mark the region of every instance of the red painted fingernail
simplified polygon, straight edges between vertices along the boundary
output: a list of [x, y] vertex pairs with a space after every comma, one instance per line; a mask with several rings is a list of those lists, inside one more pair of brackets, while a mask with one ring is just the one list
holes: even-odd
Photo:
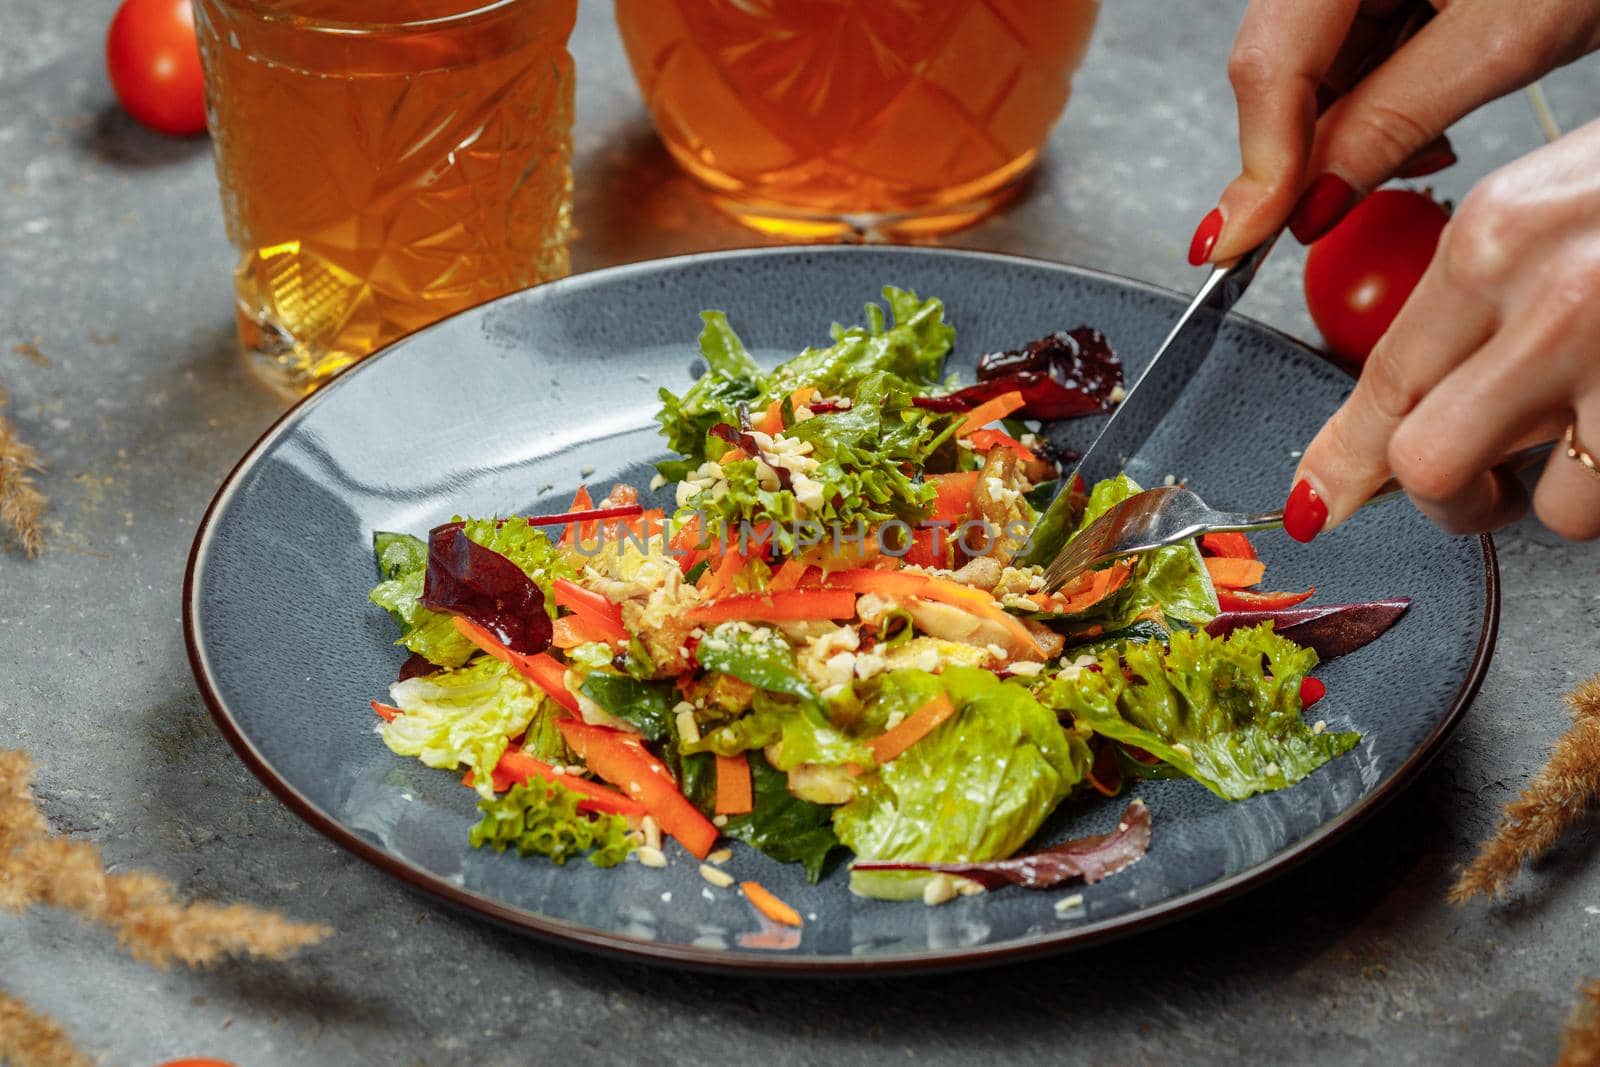
[[1457, 163], [1458, 159], [1451, 146], [1447, 141], [1440, 140], [1431, 143], [1405, 163], [1396, 174], [1403, 178], [1419, 178], [1439, 172]]
[[1292, 538], [1302, 543], [1309, 543], [1321, 532], [1327, 520], [1328, 508], [1307, 480], [1302, 479], [1296, 483], [1288, 497], [1284, 511], [1283, 528]]
[[1300, 688], [1300, 696], [1302, 703], [1302, 710], [1307, 710], [1326, 695], [1326, 685], [1315, 677], [1307, 676], [1302, 681]]
[[1188, 253], [1188, 261], [1193, 266], [1200, 266], [1207, 262], [1219, 236], [1223, 223], [1223, 219], [1220, 209], [1215, 208], [1204, 217], [1194, 233]]
[[1289, 228], [1297, 240], [1308, 245], [1331, 229], [1356, 200], [1355, 191], [1349, 183], [1332, 173], [1324, 173], [1316, 178], [1305, 191], [1290, 217]]

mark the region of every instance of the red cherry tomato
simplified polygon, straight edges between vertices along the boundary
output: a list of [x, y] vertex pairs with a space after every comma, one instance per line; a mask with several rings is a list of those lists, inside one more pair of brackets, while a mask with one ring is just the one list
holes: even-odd
[[1449, 216], [1447, 210], [1426, 194], [1404, 189], [1379, 189], [1359, 204], [1331, 231], [1312, 245], [1306, 260], [1304, 284], [1309, 313], [1334, 354], [1355, 363], [1363, 362], [1400, 310], [1428, 266]]
[[140, 123], [163, 134], [188, 135], [204, 131], [206, 124], [203, 76], [190, 0], [124, 0], [110, 26], [106, 48], [107, 68], [112, 85], [123, 107]]

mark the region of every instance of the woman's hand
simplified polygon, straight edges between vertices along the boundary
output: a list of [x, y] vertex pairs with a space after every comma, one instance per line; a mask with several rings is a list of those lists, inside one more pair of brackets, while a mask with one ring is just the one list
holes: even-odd
[[[1495, 462], [1528, 443], [1557, 439], [1574, 423], [1576, 444], [1600, 457], [1600, 121], [1596, 121], [1490, 175], [1470, 193], [1446, 227], [1434, 259], [1396, 319], [1370, 355], [1354, 391], [1305, 451], [1286, 510], [1285, 529], [1302, 542], [1347, 518], [1392, 472], [1422, 510], [1447, 531], [1486, 531], [1514, 520], [1527, 509], [1527, 494], [1515, 477], [1494, 468]], [[1555, 533], [1578, 540], [1600, 537], [1600, 479], [1559, 448], [1549, 461], [1532, 498], [1536, 514]], [[1455, 0], [1464, 9], [1474, 0]]]
[[[1600, 0], [1433, 0], [1438, 14], [1365, 77], [1349, 86], [1347, 72], [1368, 65], [1383, 23], [1394, 18], [1402, 0], [1251, 0], [1228, 63], [1238, 106], [1243, 169], [1196, 231], [1190, 249], [1190, 262], [1225, 261], [1246, 252], [1288, 221], [1295, 236], [1306, 244], [1330, 229], [1358, 198], [1397, 174], [1416, 176], [1454, 162], [1443, 133], [1449, 125], [1484, 103], [1525, 85], [1600, 46]], [[1319, 118], [1318, 97], [1328, 86], [1343, 95]]]

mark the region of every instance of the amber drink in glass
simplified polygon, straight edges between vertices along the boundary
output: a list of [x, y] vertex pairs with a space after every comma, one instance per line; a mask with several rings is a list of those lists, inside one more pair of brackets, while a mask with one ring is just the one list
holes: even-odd
[[719, 205], [759, 230], [799, 238], [826, 238], [858, 232], [899, 237], [941, 232], [976, 221], [1009, 195], [1036, 160], [1067, 100], [1098, 15], [1098, 0], [615, 0], [619, 28], [641, 90], [667, 148], [683, 167], [710, 189]]
[[573, 66], [567, 47], [577, 0], [193, 0], [207, 81], [208, 112], [229, 237], [240, 252], [235, 285], [240, 345], [261, 375], [283, 391], [303, 393], [394, 339], [471, 305], [569, 272]]

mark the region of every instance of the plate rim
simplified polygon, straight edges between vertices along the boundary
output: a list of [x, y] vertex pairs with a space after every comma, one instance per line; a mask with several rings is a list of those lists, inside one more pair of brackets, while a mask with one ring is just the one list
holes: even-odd
[[[617, 959], [714, 973], [798, 977], [870, 977], [976, 969], [1076, 950], [1164, 926], [1240, 896], [1293, 869], [1358, 827], [1406, 789], [1436, 758], [1481, 688], [1497, 642], [1501, 601], [1497, 554], [1490, 534], [1478, 537], [1484, 571], [1484, 609], [1472, 662], [1448, 710], [1399, 768], [1378, 788], [1289, 847], [1243, 871], [1150, 906], [1092, 923], [1065, 927], [992, 946], [910, 952], [868, 957], [841, 956], [807, 957], [664, 944], [539, 915], [455, 885], [360, 837], [311, 801], [279, 773], [251, 741], [214, 684], [203, 648], [197, 585], [216, 531], [215, 519], [231, 501], [256, 461], [322, 400], [381, 359], [456, 321], [534, 292], [565, 292], [616, 278], [716, 260], [796, 256], [869, 256], [885, 253], [1018, 265], [1113, 283], [1183, 303], [1190, 296], [1153, 283], [1094, 268], [1023, 255], [941, 247], [890, 245], [762, 245], [641, 260], [577, 274], [472, 306], [390, 343], [316, 392], [295, 402], [269, 425], [226, 474], [200, 519], [185, 565], [182, 593], [182, 625], [191, 674], [212, 718], [239, 759], [282, 804], [325, 838], [390, 876], [445, 903], [547, 943]], [[1296, 337], [1256, 319], [1230, 312], [1228, 316], [1348, 373], [1348, 369]]]

